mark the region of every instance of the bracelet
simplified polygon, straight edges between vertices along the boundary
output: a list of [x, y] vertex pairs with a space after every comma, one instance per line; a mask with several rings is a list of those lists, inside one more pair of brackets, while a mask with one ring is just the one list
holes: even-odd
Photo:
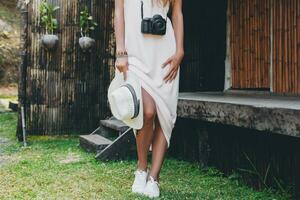
[[119, 57], [128, 57], [128, 55], [127, 51], [117, 51], [116, 54], [117, 59]]
[[129, 56], [127, 55], [124, 55], [120, 56], [116, 56], [116, 58], [127, 58]]

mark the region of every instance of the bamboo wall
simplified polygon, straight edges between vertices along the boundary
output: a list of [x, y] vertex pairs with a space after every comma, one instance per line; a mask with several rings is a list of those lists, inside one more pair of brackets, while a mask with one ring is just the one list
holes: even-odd
[[229, 8], [230, 34], [232, 74], [232, 88], [270, 88], [270, 82], [269, 70], [270, 64], [270, 15], [270, 0], [229, 0], [228, 10]]
[[229, 0], [228, 13], [228, 18], [230, 26], [230, 51], [232, 70], [232, 87], [240, 89], [254, 89], [259, 88], [270, 89], [276, 93], [281, 93], [300, 94], [300, 51], [299, 47], [300, 37], [300, 2], [297, 0]]
[[281, 93], [300, 93], [300, 4], [299, 0], [272, 0], [272, 6], [273, 46], [273, 83], [274, 91]]
[[[59, 22], [59, 28], [56, 32], [59, 38], [59, 44], [57, 49], [52, 52], [48, 52], [41, 47], [40, 40], [44, 31], [39, 24], [39, 13], [38, 8], [41, 0], [33, 0], [28, 6], [27, 70], [26, 79], [26, 123], [27, 129], [30, 134], [61, 134], [75, 132], [88, 132], [94, 129], [98, 125], [99, 121], [109, 115], [106, 98], [107, 89], [111, 79], [111, 67], [113, 63], [114, 55], [114, 41], [112, 17], [113, 0], [48, 0], [49, 3], [60, 6], [56, 16]], [[79, 20], [80, 11], [87, 6], [95, 20], [99, 24], [92, 36], [96, 41], [95, 47], [89, 52], [84, 52], [79, 48], [78, 40], [80, 35]]]

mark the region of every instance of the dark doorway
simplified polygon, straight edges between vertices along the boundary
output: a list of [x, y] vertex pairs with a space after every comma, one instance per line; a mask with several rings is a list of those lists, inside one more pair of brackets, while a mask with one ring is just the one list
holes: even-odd
[[181, 67], [180, 86], [180, 92], [209, 91], [223, 91], [224, 86], [225, 68], [226, 42], [226, 16], [227, 4], [225, 0], [221, 1], [217, 0], [199, 0], [195, 1], [183, 1], [183, 8], [185, 24], [185, 57]]

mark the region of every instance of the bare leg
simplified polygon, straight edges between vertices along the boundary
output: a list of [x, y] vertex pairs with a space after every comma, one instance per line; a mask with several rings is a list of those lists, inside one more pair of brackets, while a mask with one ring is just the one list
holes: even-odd
[[167, 142], [159, 122], [158, 117], [156, 117], [155, 121], [155, 125], [154, 136], [152, 146], [152, 166], [149, 175], [153, 177], [155, 181], [156, 180], [159, 181], [159, 176], [160, 172], [164, 159], [165, 154], [167, 149]]
[[155, 103], [151, 96], [142, 88], [143, 107], [144, 111], [144, 123], [142, 129], [138, 130], [137, 133], [136, 139], [138, 158], [138, 169], [140, 169], [146, 171], [147, 169], [147, 158], [150, 146], [152, 142], [153, 138], [153, 125], [156, 113], [156, 108]]

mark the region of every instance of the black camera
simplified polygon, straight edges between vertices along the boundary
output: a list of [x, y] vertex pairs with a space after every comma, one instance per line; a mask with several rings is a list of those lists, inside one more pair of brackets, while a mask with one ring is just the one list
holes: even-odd
[[141, 26], [141, 32], [145, 34], [161, 35], [165, 35], [166, 34], [167, 18], [167, 16], [165, 20], [161, 15], [157, 14], [155, 15], [151, 18], [144, 18], [143, 7], [143, 1], [141, 1], [141, 19], [142, 17]]
[[166, 23], [167, 23], [165, 19], [160, 15], [155, 15], [151, 18], [146, 18], [142, 19], [141, 26], [141, 32], [145, 34], [161, 35], [165, 35], [166, 31]]

